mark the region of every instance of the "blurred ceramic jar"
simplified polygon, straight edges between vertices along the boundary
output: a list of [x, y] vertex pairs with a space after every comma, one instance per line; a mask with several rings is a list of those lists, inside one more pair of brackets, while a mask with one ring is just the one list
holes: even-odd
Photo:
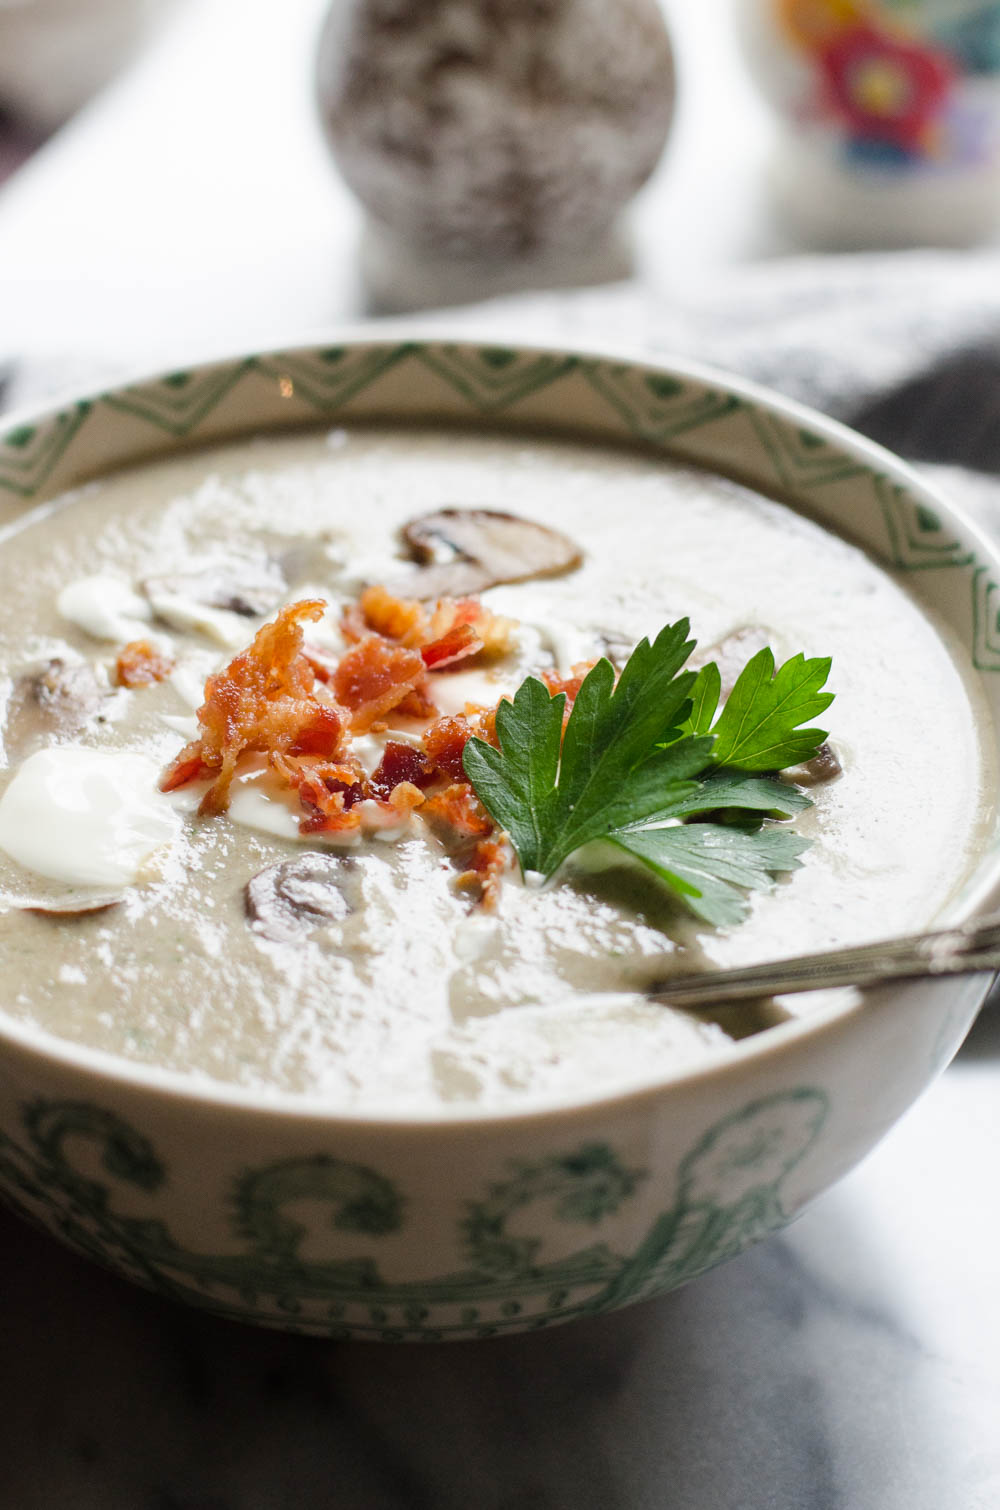
[[617, 216], [657, 164], [670, 126], [674, 95], [672, 52], [658, 0], [334, 0], [321, 39], [318, 61], [318, 102], [332, 152], [345, 179], [369, 211], [377, 297], [381, 303], [451, 302], [527, 281], [586, 281], [589, 269], [602, 276]]
[[154, 13], [161, 9], [166, 0], [0, 0], [0, 106], [36, 129], [47, 132], [61, 124], [111, 78], [143, 36]]
[[745, 52], [763, 91], [777, 108], [785, 125], [773, 164], [772, 188], [779, 210], [798, 232], [817, 244], [838, 247], [973, 243], [1000, 223], [1000, 4], [995, 0], [737, 0]]

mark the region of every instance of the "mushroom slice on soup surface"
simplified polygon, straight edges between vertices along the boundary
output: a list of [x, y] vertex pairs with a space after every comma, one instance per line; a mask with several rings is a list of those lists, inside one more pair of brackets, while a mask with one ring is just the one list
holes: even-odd
[[284, 597], [287, 586], [285, 575], [276, 562], [235, 559], [231, 561], [215, 561], [165, 575], [146, 578], [142, 584], [143, 591], [155, 608], [158, 601], [184, 600], [250, 618], [262, 617], [277, 607]]
[[843, 766], [837, 752], [829, 742], [823, 742], [812, 759], [798, 766], [792, 767], [782, 773], [784, 778], [798, 785], [810, 787], [837, 780], [843, 775]]
[[18, 761], [55, 736], [71, 736], [80, 732], [97, 713], [109, 695], [88, 663], [68, 661], [54, 656], [39, 668], [14, 680], [8, 699], [3, 741], [8, 759]]
[[287, 942], [305, 939], [316, 928], [344, 920], [360, 903], [360, 883], [352, 858], [319, 853], [312, 853], [266, 867], [248, 882], [245, 891], [246, 911], [255, 932], [274, 942]]
[[401, 530], [412, 557], [424, 568], [405, 585], [419, 599], [472, 594], [499, 584], [555, 575], [579, 567], [583, 553], [569, 537], [548, 527], [503, 511], [448, 507], [411, 519]]

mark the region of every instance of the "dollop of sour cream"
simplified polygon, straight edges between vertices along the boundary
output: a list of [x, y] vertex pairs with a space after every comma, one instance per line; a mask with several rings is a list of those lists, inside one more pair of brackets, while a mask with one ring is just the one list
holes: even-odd
[[126, 643], [137, 638], [148, 637], [152, 610], [150, 604], [127, 583], [117, 578], [103, 575], [96, 575], [71, 581], [60, 593], [57, 600], [57, 609], [60, 615], [96, 639]]
[[156, 788], [158, 769], [154, 763], [139, 754], [77, 747], [55, 747], [36, 752], [23, 762], [0, 799], [0, 848], [25, 868], [59, 881], [84, 886], [128, 885], [135, 882], [153, 854], [176, 839], [182, 821], [179, 813]]
[[234, 781], [231, 791], [228, 813], [230, 820], [250, 828], [291, 840], [299, 840], [302, 809], [294, 794], [281, 784], [265, 764], [261, 763], [256, 768], [245, 772]]

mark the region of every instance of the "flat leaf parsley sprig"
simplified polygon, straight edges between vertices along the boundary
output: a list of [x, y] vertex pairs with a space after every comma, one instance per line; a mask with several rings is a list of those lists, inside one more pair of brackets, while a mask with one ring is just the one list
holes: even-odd
[[530, 676], [496, 711], [498, 749], [475, 737], [464, 748], [464, 769], [485, 809], [509, 835], [523, 872], [549, 878], [583, 845], [602, 840], [636, 859], [673, 890], [699, 918], [715, 926], [739, 922], [747, 910], [746, 890], [768, 886], [779, 873], [795, 869], [809, 841], [765, 821], [787, 818], [812, 805], [807, 795], [774, 774], [813, 757], [826, 737], [824, 729], [802, 726], [828, 708], [834, 694], [822, 691], [831, 667], [829, 658], [793, 657], [776, 670], [772, 651], [763, 648], [747, 663], [720, 711], [721, 673], [713, 661], [696, 672], [682, 669], [694, 648], [685, 618], [637, 645], [617, 680], [610, 661], [599, 660], [583, 681], [563, 730], [566, 693], [551, 694], [541, 681]]

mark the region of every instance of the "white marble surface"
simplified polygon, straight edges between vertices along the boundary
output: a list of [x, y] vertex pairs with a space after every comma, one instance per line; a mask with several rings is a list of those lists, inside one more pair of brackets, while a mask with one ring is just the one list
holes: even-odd
[[[871, 1157], [792, 1229], [672, 1297], [555, 1333], [483, 1344], [404, 1349], [332, 1344], [254, 1332], [169, 1306], [98, 1272], [6, 1215], [0, 1222], [0, 1507], [22, 1510], [452, 1510], [996, 1510], [1000, 1502], [1000, 1194], [1000, 1009], [991, 1010], [952, 1066]], [[154, 51], [0, 193], [0, 349], [19, 364], [14, 386], [23, 396], [132, 362], [170, 363], [195, 351], [282, 341], [361, 313], [356, 210], [326, 164], [307, 98], [310, 48], [323, 0], [177, 0], [176, 22]], [[647, 321], [645, 300], [548, 308], [556, 327], [635, 341], [689, 338], [759, 372], [760, 333], [712, 315], [711, 284], [739, 263], [786, 249], [763, 210], [760, 189], [769, 123], [737, 67], [720, 0], [703, 7], [674, 0], [684, 91], [672, 152], [636, 212], [637, 270], [660, 315]], [[787, 342], [800, 384], [817, 380], [812, 338], [794, 334], [796, 272], [790, 268]], [[991, 276], [989, 264], [951, 267], [949, 289]], [[922, 349], [935, 350], [931, 299], [923, 299]], [[982, 325], [975, 305], [954, 297], [970, 336]], [[850, 376], [853, 340], [825, 365]], [[503, 308], [488, 319], [508, 329]]]

